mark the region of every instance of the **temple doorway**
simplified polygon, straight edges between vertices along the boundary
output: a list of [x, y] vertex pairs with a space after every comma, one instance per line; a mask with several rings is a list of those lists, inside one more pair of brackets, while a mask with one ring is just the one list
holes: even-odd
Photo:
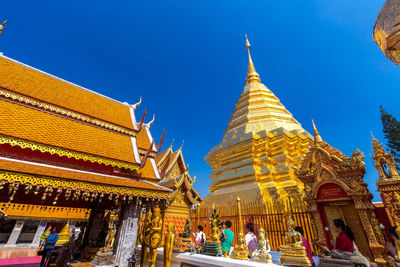
[[324, 218], [328, 228], [327, 233], [327, 243], [330, 244], [330, 239], [335, 240], [339, 233], [333, 231], [333, 219], [342, 219], [345, 223], [353, 232], [355, 236], [355, 243], [357, 248], [362, 254], [370, 259], [373, 259], [362, 225], [362, 223], [359, 217], [353, 201], [351, 200], [347, 200], [343, 201], [336, 201], [330, 202], [320, 203], [323, 212]]

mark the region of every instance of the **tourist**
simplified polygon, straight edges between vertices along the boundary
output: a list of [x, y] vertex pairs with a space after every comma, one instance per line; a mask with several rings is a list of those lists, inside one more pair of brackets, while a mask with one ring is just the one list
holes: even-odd
[[302, 237], [303, 246], [305, 247], [306, 252], [311, 264], [312, 264], [312, 267], [315, 267], [315, 263], [313, 259], [312, 254], [311, 246], [309, 242], [304, 236], [304, 231], [301, 226], [297, 226], [293, 229], [296, 231], [300, 233]]
[[251, 258], [251, 256], [250, 255], [256, 250], [258, 246], [257, 244], [258, 244], [256, 235], [254, 233], [254, 227], [253, 223], [247, 223], [245, 226], [246, 232], [245, 239], [246, 243], [249, 253], [249, 258]]
[[224, 254], [226, 250], [228, 255], [229, 255], [232, 243], [233, 243], [234, 237], [234, 233], [229, 229], [232, 227], [232, 223], [229, 220], [225, 222], [225, 227], [227, 227], [223, 230], [225, 238], [222, 242], [222, 254]]
[[40, 242], [39, 251], [42, 250], [42, 249], [45, 244], [46, 239], [47, 239], [50, 234], [52, 228], [50, 225], [42, 234], [40, 238]]
[[47, 238], [45, 243], [44, 248], [41, 254], [42, 254], [42, 261], [41, 259], [40, 267], [42, 267], [46, 266], [46, 261], [48, 261], [48, 259], [51, 253], [54, 249], [59, 236], [57, 232], [58, 232], [58, 230], [56, 226], [53, 230], [52, 228], [50, 235]]
[[226, 235], [225, 235], [224, 231], [226, 228], [226, 223], [224, 222], [222, 222], [220, 232], [221, 233], [220, 236], [220, 241], [222, 242], [226, 239]]
[[198, 224], [198, 229], [199, 231], [196, 236], [196, 244], [199, 245], [203, 246], [206, 240], [206, 236], [204, 232], [203, 231], [203, 226], [199, 225]]
[[336, 237], [336, 241], [332, 240], [331, 241], [332, 246], [336, 249], [343, 252], [353, 252], [354, 248], [353, 241], [354, 243], [355, 238], [353, 233], [349, 227], [347, 227], [342, 219], [334, 219], [333, 222], [333, 229], [335, 232], [339, 232], [339, 234], [337, 238]]

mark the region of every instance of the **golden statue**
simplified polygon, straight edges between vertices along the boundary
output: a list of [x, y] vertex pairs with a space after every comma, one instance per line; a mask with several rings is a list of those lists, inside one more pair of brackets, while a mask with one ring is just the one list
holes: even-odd
[[144, 263], [147, 256], [147, 251], [150, 238], [151, 225], [151, 221], [152, 213], [150, 209], [146, 214], [143, 226], [143, 229], [140, 236], [142, 246], [141, 247], [141, 260], [140, 267], [144, 267]]
[[0, 36], [4, 30], [5, 26], [7, 22], [7, 20], [6, 20], [1, 24], [0, 25]]
[[169, 222], [167, 230], [169, 230], [168, 231], [165, 237], [164, 246], [164, 267], [170, 267], [171, 260], [172, 256], [172, 251], [175, 238], [175, 234], [173, 232], [174, 224]]
[[280, 258], [280, 262], [282, 265], [287, 264], [287, 265], [306, 266], [311, 266], [310, 260], [308, 259], [307, 254], [305, 248], [302, 244], [302, 238], [301, 234], [294, 230], [294, 222], [289, 215], [287, 221], [288, 228], [288, 232], [286, 233], [285, 240], [286, 245], [281, 245], [280, 248], [281, 254]]
[[161, 217], [161, 211], [157, 204], [153, 209], [153, 213], [151, 221], [151, 227], [148, 246], [149, 246], [150, 250], [149, 266], [151, 267], [155, 267], [155, 264], [157, 256], [157, 248], [161, 247], [162, 241], [162, 229], [163, 221]]
[[237, 201], [238, 208], [239, 226], [239, 232], [236, 244], [230, 256], [230, 258], [238, 259], [243, 260], [248, 260], [248, 256], [249, 256], [244, 234], [243, 229], [243, 223], [242, 219], [241, 214], [240, 198], [238, 196]]
[[210, 216], [211, 236], [209, 239], [208, 237], [204, 246], [203, 253], [204, 254], [214, 256], [220, 255], [222, 254], [222, 250], [221, 243], [219, 238], [220, 232], [219, 228], [220, 224], [220, 217], [218, 211], [213, 204], [212, 212]]
[[251, 255], [253, 261], [261, 262], [266, 263], [272, 263], [272, 259], [270, 254], [269, 253], [271, 250], [269, 241], [265, 236], [265, 230], [262, 228], [260, 228], [259, 231], [258, 245], [258, 249], [254, 251]]
[[114, 244], [115, 238], [116, 228], [115, 224], [111, 224], [113, 225], [109, 228], [107, 235], [106, 247], [110, 249], [112, 249], [112, 248]]

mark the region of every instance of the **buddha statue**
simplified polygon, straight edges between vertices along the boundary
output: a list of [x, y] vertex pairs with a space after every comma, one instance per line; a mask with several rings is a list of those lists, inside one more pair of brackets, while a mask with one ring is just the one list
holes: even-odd
[[286, 245], [281, 245], [280, 248], [281, 254], [280, 258], [280, 262], [282, 265], [287, 264], [287, 265], [304, 266], [311, 266], [310, 260], [308, 259], [307, 254], [305, 248], [302, 244], [302, 238], [301, 234], [294, 230], [294, 222], [289, 215], [287, 221], [288, 231], [285, 237], [285, 241]]
[[266, 263], [272, 263], [272, 259], [270, 254], [269, 253], [271, 250], [269, 241], [265, 236], [265, 230], [262, 228], [260, 228], [259, 231], [258, 245], [258, 249], [254, 251], [251, 255], [252, 260], [254, 261]]

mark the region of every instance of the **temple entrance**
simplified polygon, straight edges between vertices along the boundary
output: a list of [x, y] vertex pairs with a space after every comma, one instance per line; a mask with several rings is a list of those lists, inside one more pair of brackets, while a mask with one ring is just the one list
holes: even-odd
[[[373, 259], [369, 247], [363, 228], [356, 209], [355, 210], [354, 202], [349, 200], [350, 201], [338, 201], [323, 203], [321, 203], [324, 212], [325, 220], [329, 229], [327, 232], [327, 237], [331, 239], [335, 240], [339, 233], [333, 231], [333, 220], [338, 218], [343, 220], [347, 226], [351, 228], [355, 236], [355, 244], [358, 249], [362, 254], [370, 259]], [[327, 239], [327, 243], [331, 242]]]

